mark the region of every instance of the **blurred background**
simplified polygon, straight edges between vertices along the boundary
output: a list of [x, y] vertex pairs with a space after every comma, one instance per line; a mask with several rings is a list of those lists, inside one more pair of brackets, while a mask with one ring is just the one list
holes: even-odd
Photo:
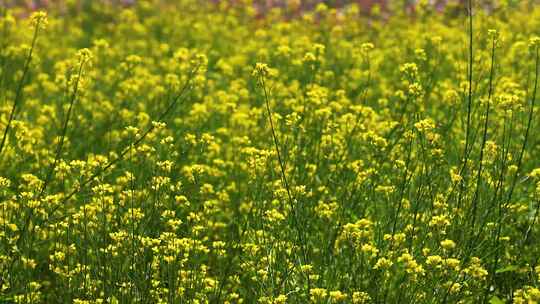
[[[440, 11], [446, 8], [465, 8], [467, 4], [467, 0], [200, 0], [194, 1], [194, 5], [206, 5], [210, 3], [218, 5], [251, 5], [256, 9], [258, 13], [263, 14], [274, 8], [282, 8], [299, 13], [314, 10], [321, 3], [331, 8], [341, 9], [355, 3], [359, 7], [361, 14], [369, 14], [375, 11], [378, 13], [389, 13], [396, 10], [403, 10], [409, 12], [414, 12], [415, 8], [420, 5], [432, 7], [435, 10]], [[92, 3], [100, 2], [104, 5], [108, 5], [129, 6], [135, 4], [139, 0], [0, 0], [0, 6], [14, 8], [12, 7], [24, 8], [30, 10], [42, 9], [52, 6], [61, 6], [67, 3], [72, 5], [74, 4], [83, 7]], [[519, 5], [538, 5], [540, 0], [473, 0], [474, 5], [489, 10], [499, 7], [505, 7]], [[166, 3], [172, 0], [162, 0], [153, 2], [157, 3]]]

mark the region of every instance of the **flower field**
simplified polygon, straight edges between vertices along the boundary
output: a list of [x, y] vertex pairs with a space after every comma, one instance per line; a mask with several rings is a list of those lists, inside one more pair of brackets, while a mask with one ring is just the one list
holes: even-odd
[[340, 1], [307, 5], [295, 0], [266, 6], [248, 1], [142, 0], [138, 1], [51, 1], [37, 11], [18, 5], [0, 2], [0, 270], [0, 303], [490, 303], [540, 303], [540, 35], [540, 5], [532, 1], [425, 1], [409, 7], [402, 1], [384, 1], [384, 6]]

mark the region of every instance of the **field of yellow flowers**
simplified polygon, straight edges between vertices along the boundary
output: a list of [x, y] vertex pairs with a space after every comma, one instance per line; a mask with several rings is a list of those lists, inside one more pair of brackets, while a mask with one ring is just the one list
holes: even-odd
[[539, 95], [540, 6], [527, 1], [502, 3], [488, 7], [478, 1], [447, 4], [443, 9], [419, 3], [412, 11], [391, 4], [383, 11], [374, 6], [368, 15], [357, 4], [299, 9], [299, 0], [261, 10], [249, 1], [141, 0], [123, 4], [103, 1], [61, 1], [33, 13], [19, 6], [0, 7], [0, 303], [490, 303], [540, 303], [540, 142]]

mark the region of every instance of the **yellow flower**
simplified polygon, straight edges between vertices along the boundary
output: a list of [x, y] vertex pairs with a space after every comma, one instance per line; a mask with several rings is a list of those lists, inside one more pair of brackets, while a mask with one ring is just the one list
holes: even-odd
[[529, 45], [531, 48], [536, 47], [537, 49], [539, 45], [540, 47], [540, 38], [539, 36], [535, 36], [529, 39]]
[[34, 269], [37, 265], [36, 261], [32, 259], [24, 257], [21, 257], [21, 260], [25, 268], [30, 269]]
[[427, 264], [431, 266], [439, 268], [443, 261], [442, 257], [437, 255], [433, 255], [435, 256], [428, 256], [426, 260], [426, 264]]
[[326, 289], [322, 288], [313, 288], [309, 290], [311, 301], [316, 302], [325, 300], [328, 295], [328, 291]]
[[355, 304], [365, 304], [370, 302], [371, 298], [368, 293], [364, 292], [354, 291], [352, 297], [352, 303]]
[[255, 67], [252, 73], [253, 76], [260, 77], [264, 77], [268, 76], [269, 72], [269, 68], [267, 64], [263, 63], [256, 63]]
[[446, 250], [451, 250], [455, 248], [456, 246], [455, 242], [449, 239], [446, 239], [442, 241], [441, 240], [440, 245]]
[[345, 301], [347, 298], [347, 294], [344, 293], [338, 290], [336, 291], [331, 291], [329, 292], [329, 296], [331, 303], [339, 303]]
[[47, 26], [48, 22], [47, 17], [47, 13], [43, 11], [37, 11], [33, 13], [32, 14], [30, 17], [31, 22], [34, 27], [44, 28]]
[[384, 257], [380, 257], [382, 258], [379, 258], [373, 268], [374, 269], [385, 269], [390, 268], [393, 264], [394, 263], [390, 260]]

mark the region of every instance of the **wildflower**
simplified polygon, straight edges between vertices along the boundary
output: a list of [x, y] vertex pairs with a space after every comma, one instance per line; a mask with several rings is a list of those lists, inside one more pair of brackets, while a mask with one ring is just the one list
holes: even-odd
[[531, 49], [536, 48], [538, 48], [540, 45], [540, 38], [539, 36], [535, 36], [529, 39], [529, 46]]
[[417, 49], [414, 51], [416, 58], [420, 61], [426, 61], [427, 59], [427, 55], [425, 50], [423, 49]]
[[450, 170], [450, 177], [453, 184], [456, 184], [462, 181], [462, 176], [458, 174], [458, 169], [456, 167], [452, 167]]
[[368, 43], [364, 43], [361, 45], [361, 49], [364, 54], [370, 53], [368, 52], [374, 49], [374, 45], [372, 43], [366, 42]]
[[420, 132], [427, 132], [432, 130], [435, 128], [435, 124], [433, 120], [428, 118], [417, 122], [414, 125], [416, 129]]
[[205, 67], [208, 63], [208, 59], [206, 55], [201, 53], [197, 53], [192, 60], [192, 62], [191, 63], [197, 67], [202, 68], [200, 67]]
[[21, 260], [25, 268], [30, 269], [34, 269], [37, 265], [36, 261], [32, 259], [24, 257], [21, 257]]
[[445, 287], [449, 289], [450, 293], [455, 294], [457, 293], [461, 290], [462, 286], [463, 285], [457, 282], [447, 282]]
[[425, 272], [423, 268], [420, 264], [417, 263], [413, 256], [406, 252], [399, 257], [398, 257], [397, 261], [404, 264], [406, 272], [410, 274], [418, 274], [423, 275]]
[[109, 44], [107, 40], [103, 39], [97, 39], [93, 41], [93, 46], [97, 49], [108, 49], [110, 45]]
[[260, 77], [267, 77], [269, 73], [269, 68], [267, 64], [263, 63], [256, 63], [255, 67], [252, 73], [253, 76]]
[[400, 72], [410, 79], [414, 79], [417, 77], [418, 73], [418, 68], [416, 64], [414, 63], [404, 63], [400, 68]]
[[271, 209], [273, 210], [267, 210], [265, 213], [265, 218], [270, 222], [280, 222], [284, 220], [285, 220], [285, 216], [282, 213], [275, 209]]
[[448, 216], [443, 214], [444, 215], [437, 215], [432, 217], [429, 223], [430, 228], [431, 227], [435, 227], [442, 230], [447, 227], [450, 223]]
[[465, 269], [465, 273], [469, 274], [472, 277], [479, 280], [483, 280], [487, 277], [488, 273], [481, 265], [481, 260], [477, 257], [472, 257], [471, 260], [471, 265]]
[[432, 255], [434, 256], [428, 256], [426, 260], [426, 264], [432, 266], [432, 267], [441, 268], [441, 264], [443, 263], [443, 259], [442, 257], [437, 255]]
[[371, 298], [368, 293], [364, 292], [354, 291], [352, 297], [352, 303], [355, 304], [365, 304], [370, 302]]
[[0, 189], [6, 189], [11, 186], [11, 181], [7, 178], [3, 177], [0, 176]]
[[325, 300], [328, 295], [328, 291], [326, 289], [322, 288], [313, 288], [309, 290], [310, 297], [312, 302], [317, 302]]
[[540, 168], [536, 168], [532, 170], [528, 175], [529, 177], [534, 179], [535, 180], [540, 180]]
[[443, 264], [449, 268], [457, 271], [458, 269], [459, 271], [460, 267], [461, 261], [457, 259], [453, 258], [448, 258], [444, 260]]
[[390, 268], [393, 264], [393, 262], [388, 259], [384, 257], [380, 257], [382, 258], [379, 258], [373, 268], [374, 269], [386, 269]]
[[451, 250], [455, 248], [456, 246], [455, 242], [449, 239], [447, 239], [442, 241], [441, 240], [440, 245], [446, 250]]
[[305, 273], [311, 273], [313, 269], [313, 266], [308, 264], [307, 264], [300, 266], [300, 270]]
[[379, 251], [374, 245], [370, 244], [362, 244], [361, 248], [360, 249], [363, 253], [373, 258], [376, 257], [376, 256]]
[[317, 59], [316, 55], [311, 52], [307, 52], [304, 56], [302, 61], [308, 64], [313, 63], [317, 61]]
[[317, 58], [319, 58], [324, 55], [326, 47], [322, 44], [317, 43], [313, 45], [313, 50]]
[[499, 38], [499, 32], [495, 29], [489, 29], [488, 32], [488, 37], [492, 38], [490, 39], [496, 42]]
[[513, 297], [514, 295], [513, 303], [516, 304], [525, 304], [536, 303], [540, 302], [540, 289], [530, 286], [526, 286], [522, 288], [515, 291]]
[[282, 295], [279, 295], [274, 299], [273, 304], [283, 304], [287, 303], [287, 301], [288, 297], [286, 295], [280, 294]]
[[48, 24], [47, 13], [43, 11], [37, 11], [31, 14], [30, 18], [32, 26], [36, 27], [37, 28], [45, 28]]
[[335, 291], [330, 291], [329, 294], [330, 302], [333, 303], [339, 303], [346, 300], [348, 295], [338, 290]]
[[320, 13], [320, 14], [325, 13], [328, 9], [327, 5], [323, 3], [319, 3], [319, 5], [318, 3], [315, 9], [315, 12]]
[[321, 201], [319, 201], [319, 202], [315, 208], [315, 213], [320, 217], [329, 220], [333, 217], [336, 212], [338, 208], [338, 204], [335, 202], [329, 203], [325, 203]]
[[91, 51], [87, 48], [83, 48], [77, 52], [77, 57], [80, 64], [88, 62], [93, 56]]

